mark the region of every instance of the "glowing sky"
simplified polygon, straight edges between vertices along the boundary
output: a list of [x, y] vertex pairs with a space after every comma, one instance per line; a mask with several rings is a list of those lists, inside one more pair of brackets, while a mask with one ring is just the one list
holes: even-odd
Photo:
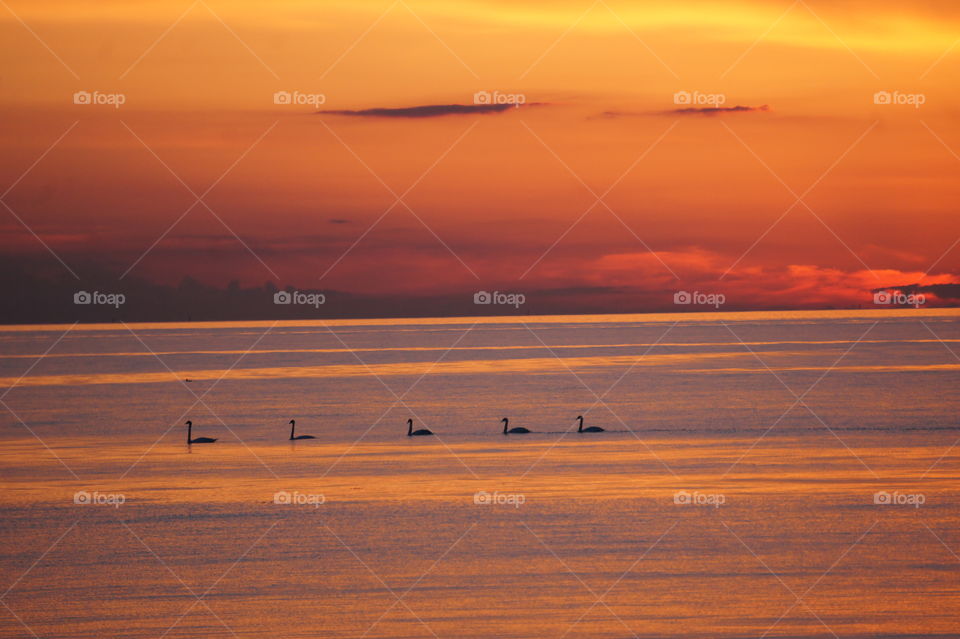
[[[871, 287], [958, 282], [960, 103], [960, 8], [951, 2], [767, 1], [655, 2], [337, 0], [96, 2], [9, 0], [0, 13], [2, 60], [0, 188], [3, 203], [0, 251], [52, 270], [63, 269], [53, 253], [82, 279], [92, 270], [174, 284], [186, 275], [214, 284], [272, 282], [366, 294], [458, 295], [479, 289], [566, 292], [572, 309], [596, 291], [617, 291], [606, 311], [626, 297], [662, 307], [678, 289], [721, 291], [744, 307], [868, 304]], [[518, 108], [409, 117], [412, 106], [472, 105], [478, 90], [518, 95], [527, 103]], [[73, 104], [76, 91], [123, 94], [123, 106]], [[675, 104], [679, 92], [722, 96], [721, 112], [698, 112], [712, 103]], [[323, 106], [274, 104], [276, 91], [323, 96]], [[875, 104], [881, 90], [908, 104]]]

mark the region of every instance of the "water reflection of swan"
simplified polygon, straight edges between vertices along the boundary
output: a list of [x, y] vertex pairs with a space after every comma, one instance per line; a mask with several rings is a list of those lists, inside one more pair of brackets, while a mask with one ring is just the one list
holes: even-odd
[[503, 434], [523, 434], [532, 432], [526, 428], [522, 427], [515, 427], [508, 430], [508, 425], [509, 421], [507, 417], [502, 419], [503, 427]]
[[577, 419], [579, 422], [578, 432], [604, 432], [604, 429], [600, 427], [592, 426], [585, 428], [583, 426], [584, 420], [583, 416], [578, 416]]
[[192, 421], [188, 420], [187, 419], [186, 424], [188, 427], [187, 444], [197, 444], [212, 443], [218, 440], [216, 438], [202, 437], [195, 438], [191, 438], [192, 430]]
[[433, 435], [432, 431], [428, 429], [419, 429], [415, 431], [413, 429], [413, 422], [412, 418], [407, 420], [408, 427], [408, 431], [407, 436], [422, 436]]

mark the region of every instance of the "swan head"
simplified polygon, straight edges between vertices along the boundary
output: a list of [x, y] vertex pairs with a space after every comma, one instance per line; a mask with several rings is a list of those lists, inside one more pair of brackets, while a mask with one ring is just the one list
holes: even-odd
[[296, 420], [292, 419], [288, 422], [291, 425], [295, 425], [295, 421]]
[[192, 426], [192, 421], [188, 420], [184, 423], [189, 427], [190, 426]]

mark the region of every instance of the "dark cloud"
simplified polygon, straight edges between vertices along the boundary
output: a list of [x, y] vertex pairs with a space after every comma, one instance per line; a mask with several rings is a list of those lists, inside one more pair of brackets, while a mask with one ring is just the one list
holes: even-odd
[[675, 109], [667, 111], [668, 114], [691, 115], [706, 115], [711, 116], [726, 113], [761, 112], [769, 111], [769, 106], [765, 104], [756, 107], [752, 106], [737, 105], [730, 107], [688, 107]]
[[352, 222], [351, 221], [347, 219], [337, 218], [332, 218], [327, 221], [331, 224], [341, 225], [344, 224], [349, 224]]
[[326, 114], [365, 117], [398, 118], [426, 118], [452, 115], [498, 113], [517, 106], [513, 104], [477, 104], [473, 105], [451, 104], [444, 105], [429, 105], [409, 107], [387, 108], [373, 108], [357, 110], [322, 110], [317, 113]]
[[899, 291], [906, 295], [915, 294], [931, 294], [942, 300], [956, 302], [960, 302], [960, 283], [953, 283], [922, 285], [918, 283], [913, 284], [882, 287], [870, 291], [874, 293], [885, 291]]
[[751, 106], [739, 105], [728, 107], [684, 107], [665, 111], [649, 112], [613, 111], [605, 111], [600, 115], [605, 118], [632, 117], [664, 115], [698, 115], [713, 116], [728, 113], [737, 113], [766, 112], [770, 110], [770, 106], [765, 104], [758, 106]]

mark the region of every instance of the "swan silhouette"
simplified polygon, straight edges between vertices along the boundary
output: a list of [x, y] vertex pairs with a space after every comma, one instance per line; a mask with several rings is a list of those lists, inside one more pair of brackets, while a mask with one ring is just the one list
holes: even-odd
[[503, 427], [503, 434], [521, 434], [530, 433], [531, 431], [526, 428], [522, 427], [515, 427], [508, 430], [508, 425], [509, 421], [507, 417], [502, 419]]
[[584, 420], [583, 416], [578, 416], [577, 419], [579, 422], [578, 432], [604, 432], [604, 429], [600, 427], [592, 426], [585, 428], [583, 426]]
[[291, 426], [289, 441], [309, 439], [315, 439], [315, 437], [311, 435], [300, 435], [296, 436], [294, 435], [295, 425], [295, 420], [291, 419], [289, 423]]
[[197, 444], [212, 443], [218, 440], [215, 438], [203, 437], [193, 438], [191, 437], [192, 431], [192, 421], [188, 420], [187, 419], [186, 424], [188, 426], [187, 441], [188, 444]]
[[422, 436], [433, 435], [432, 431], [428, 429], [419, 429], [415, 431], [413, 429], [413, 422], [412, 418], [407, 420], [408, 427], [408, 431], [407, 436]]

